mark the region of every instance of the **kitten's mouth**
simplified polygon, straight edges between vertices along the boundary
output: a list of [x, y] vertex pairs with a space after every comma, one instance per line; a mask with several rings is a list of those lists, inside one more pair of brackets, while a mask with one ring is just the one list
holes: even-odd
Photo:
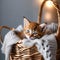
[[42, 38], [40, 37], [30, 37], [31, 40]]
[[34, 37], [30, 37], [31, 40], [37, 39]]

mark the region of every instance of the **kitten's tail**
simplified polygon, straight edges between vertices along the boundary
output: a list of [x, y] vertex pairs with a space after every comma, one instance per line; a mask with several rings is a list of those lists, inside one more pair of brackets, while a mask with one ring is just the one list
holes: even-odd
[[1, 33], [3, 28], [10, 30], [14, 30], [15, 29], [7, 26], [0, 26], [0, 43], [2, 44], [3, 43], [2, 34]]

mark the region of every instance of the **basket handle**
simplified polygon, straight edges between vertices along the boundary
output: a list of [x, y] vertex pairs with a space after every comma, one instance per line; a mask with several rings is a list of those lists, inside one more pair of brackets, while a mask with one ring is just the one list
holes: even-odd
[[58, 27], [56, 35], [57, 40], [59, 40], [60, 38], [60, 11], [59, 4], [56, 9], [57, 9], [58, 19]]
[[10, 30], [14, 30], [15, 29], [8, 26], [0, 26], [0, 43], [2, 44], [3, 43], [2, 34], [1, 33], [3, 28]]
[[44, 0], [42, 3], [40, 9], [39, 7], [39, 11], [38, 14], [39, 12], [38, 16], [37, 23], [41, 24], [41, 21], [42, 13], [44, 5], [45, 4], [47, 0]]

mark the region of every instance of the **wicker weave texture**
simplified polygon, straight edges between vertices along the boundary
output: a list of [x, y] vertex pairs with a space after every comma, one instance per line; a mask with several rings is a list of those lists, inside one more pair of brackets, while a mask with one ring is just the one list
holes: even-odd
[[38, 52], [36, 46], [34, 46], [30, 48], [23, 47], [23, 45], [18, 43], [19, 44], [14, 44], [12, 47], [12, 49], [10, 55], [10, 60], [43, 60], [43, 59], [42, 55]]

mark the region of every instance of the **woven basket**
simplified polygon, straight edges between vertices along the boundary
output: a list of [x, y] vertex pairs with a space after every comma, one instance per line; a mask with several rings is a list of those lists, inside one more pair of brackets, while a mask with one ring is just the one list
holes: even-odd
[[32, 48], [27, 48], [22, 45], [22, 42], [21, 44], [19, 43], [15, 44], [12, 46], [12, 49], [10, 55], [10, 60], [44, 60], [42, 56], [37, 50], [36, 46], [30, 47]]

